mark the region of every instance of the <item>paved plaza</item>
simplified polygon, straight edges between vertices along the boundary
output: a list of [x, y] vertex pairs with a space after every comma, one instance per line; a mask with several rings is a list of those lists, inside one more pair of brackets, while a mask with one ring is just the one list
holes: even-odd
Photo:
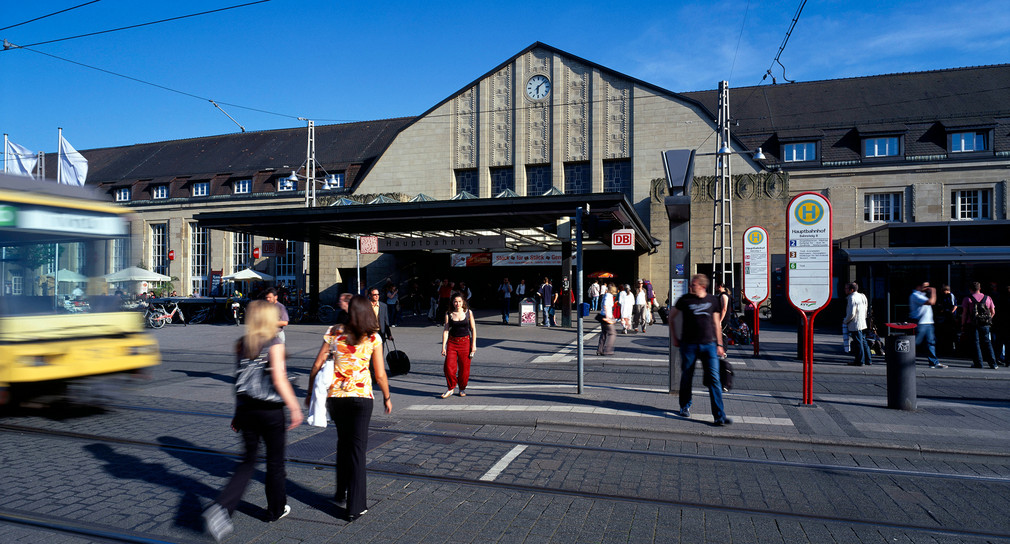
[[[408, 316], [395, 330], [396, 346], [411, 356], [412, 372], [392, 379], [393, 414], [374, 414], [369, 445], [369, 513], [351, 524], [340, 519], [341, 510], [327, 500], [334, 488], [334, 429], [302, 426], [288, 433], [288, 494], [293, 514], [275, 524], [261, 521], [265, 505], [262, 464], [234, 517], [236, 531], [226, 542], [902, 542], [1010, 542], [1006, 515], [1010, 494], [1010, 370], [970, 369], [970, 360], [949, 360], [947, 369], [917, 368], [917, 411], [886, 409], [886, 370], [881, 357], [870, 367], [849, 367], [837, 333], [815, 336], [814, 406], [802, 406], [801, 364], [796, 358], [795, 331], [762, 324], [762, 354], [753, 357], [752, 346], [730, 346], [737, 386], [724, 397], [732, 426], [713, 426], [706, 391], [697, 375], [692, 419], [677, 417], [678, 397], [669, 393], [668, 344], [665, 327], [658, 325], [641, 334], [619, 335], [614, 357], [595, 356], [595, 322], [587, 322], [583, 393], [577, 393], [575, 329], [504, 326], [489, 312], [478, 319], [478, 348], [466, 397], [438, 398], [445, 388], [440, 354], [441, 328]], [[155, 332], [165, 360], [146, 381], [127, 385], [103, 410], [85, 407], [36, 407], [2, 417], [4, 463], [0, 469], [0, 542], [209, 542], [199, 513], [228, 479], [242, 445], [227, 427], [232, 407], [230, 350], [241, 329], [226, 325], [170, 326]], [[305, 324], [288, 327], [289, 367], [302, 397], [324, 326]]]

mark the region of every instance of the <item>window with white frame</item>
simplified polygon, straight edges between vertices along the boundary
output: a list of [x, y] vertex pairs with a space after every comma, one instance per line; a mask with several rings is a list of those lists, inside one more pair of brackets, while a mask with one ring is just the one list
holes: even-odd
[[900, 154], [899, 147], [899, 138], [896, 136], [889, 136], [885, 137], [881, 137], [867, 138], [863, 140], [864, 144], [864, 156], [869, 158], [872, 157], [882, 157], [897, 156]]
[[339, 189], [344, 187], [344, 173], [336, 173], [325, 176], [322, 187], [323, 190]]
[[233, 194], [249, 194], [251, 191], [251, 179], [246, 179], [244, 180], [238, 180], [234, 182], [233, 187]]
[[191, 292], [206, 296], [208, 293], [207, 288], [208, 261], [207, 246], [209, 237], [207, 228], [198, 227], [196, 223], [190, 223], [190, 258]]
[[989, 131], [968, 131], [966, 132], [951, 133], [950, 138], [950, 152], [954, 153], [986, 151], [989, 149], [988, 140]]
[[992, 219], [992, 191], [988, 189], [972, 189], [970, 190], [956, 190], [951, 192], [951, 219], [956, 220], [983, 220]]
[[152, 197], [155, 199], [164, 199], [168, 198], [168, 185], [157, 185], [152, 190]]
[[113, 249], [112, 272], [117, 272], [129, 267], [130, 245], [130, 238], [126, 237], [113, 239]]
[[281, 192], [284, 191], [295, 191], [296, 186], [294, 181], [286, 177], [278, 179], [277, 191]]
[[282, 257], [277, 257], [276, 278], [278, 284], [294, 284], [297, 278], [296, 274], [299, 272], [298, 249], [298, 242], [288, 241], [286, 244], [286, 254]]
[[17, 296], [21, 296], [23, 293], [23, 288], [24, 284], [23, 277], [22, 273], [18, 272], [13, 272], [11, 278], [11, 294]]
[[901, 193], [876, 193], [864, 195], [864, 220], [868, 222], [900, 222], [902, 217], [901, 210], [902, 202]]
[[167, 275], [168, 267], [168, 247], [167, 224], [154, 224], [150, 225], [151, 231], [151, 260], [152, 270], [157, 273]]
[[253, 238], [251, 234], [237, 233], [233, 233], [232, 264], [233, 270], [236, 272], [252, 267], [252, 256]]
[[209, 182], [197, 182], [193, 183], [191, 196], [196, 197], [208, 196], [209, 192]]
[[131, 201], [131, 191], [128, 187], [126, 188], [120, 188], [116, 189], [115, 194], [115, 201], [120, 202]]
[[784, 162], [797, 162], [812, 161], [816, 160], [816, 142], [798, 142], [796, 143], [788, 143], [782, 145], [782, 154]]

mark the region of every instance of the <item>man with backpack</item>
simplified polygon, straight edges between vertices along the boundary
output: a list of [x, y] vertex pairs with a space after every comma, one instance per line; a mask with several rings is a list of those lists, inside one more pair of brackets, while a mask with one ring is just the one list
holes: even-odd
[[983, 368], [982, 361], [986, 361], [992, 369], [997, 369], [996, 360], [990, 337], [990, 330], [995, 312], [995, 307], [991, 298], [981, 292], [981, 286], [979, 282], [973, 282], [970, 295], [964, 298], [962, 302], [962, 319], [963, 331], [967, 338], [973, 341], [973, 368]]

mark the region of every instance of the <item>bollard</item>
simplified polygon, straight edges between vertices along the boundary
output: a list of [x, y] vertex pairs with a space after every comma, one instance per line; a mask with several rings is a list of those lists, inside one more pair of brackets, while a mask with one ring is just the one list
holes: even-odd
[[[885, 340], [885, 356], [887, 383], [887, 407], [892, 409], [911, 410], [916, 410], [916, 386], [915, 363], [916, 348], [914, 332], [915, 324], [895, 324], [887, 323], [890, 333]], [[910, 330], [914, 334], [907, 334]]]

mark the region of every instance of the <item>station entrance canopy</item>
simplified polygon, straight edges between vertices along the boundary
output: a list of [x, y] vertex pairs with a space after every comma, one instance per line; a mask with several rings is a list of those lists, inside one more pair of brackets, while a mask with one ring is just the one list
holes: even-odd
[[[315, 243], [332, 246], [354, 248], [357, 235], [374, 235], [383, 238], [408, 240], [436, 236], [462, 236], [487, 237], [502, 246], [482, 248], [521, 251], [558, 250], [563, 241], [557, 234], [557, 221], [569, 216], [574, 230], [576, 209], [581, 206], [584, 210], [583, 229], [586, 248], [609, 248], [612, 229], [631, 229], [635, 231], [636, 253], [652, 252], [659, 244], [625, 196], [619, 193], [588, 194], [374, 203], [305, 208], [288, 208], [199, 213], [194, 216], [200, 227], [250, 234], [266, 238]], [[437, 251], [458, 251], [451, 249], [438, 249]]]

